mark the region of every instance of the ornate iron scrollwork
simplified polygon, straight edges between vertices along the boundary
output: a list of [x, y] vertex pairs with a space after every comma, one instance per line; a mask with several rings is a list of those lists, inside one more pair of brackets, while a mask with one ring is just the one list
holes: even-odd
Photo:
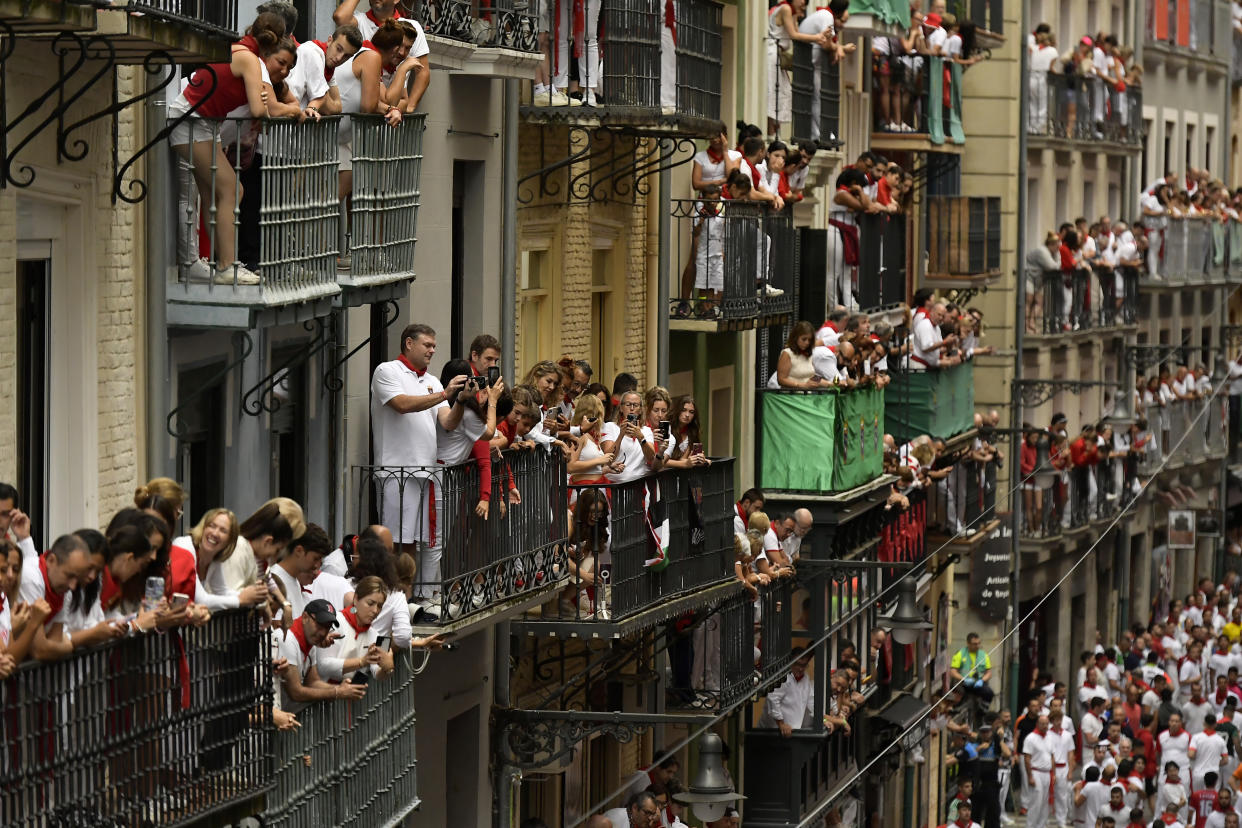
[[341, 391], [344, 386], [344, 380], [336, 373], [347, 361], [372, 342], [376, 335], [392, 326], [399, 316], [399, 304], [394, 300], [384, 300], [382, 308], [383, 324], [381, 330], [369, 335], [342, 357], [331, 364], [324, 373], [322, 377], [322, 385], [325, 390], [334, 393]]
[[1052, 398], [1055, 394], [1061, 391], [1068, 391], [1078, 394], [1093, 388], [1106, 388], [1117, 389], [1119, 384], [1114, 382], [1067, 380], [1041, 379], [1025, 379], [1013, 381], [1021, 403], [1026, 406], [1037, 406]]
[[605, 734], [620, 743], [627, 743], [649, 730], [654, 722], [623, 718], [621, 714], [599, 713], [596, 720], [586, 720], [575, 718], [550, 718], [550, 714], [532, 716], [518, 710], [497, 710], [494, 715], [496, 722], [495, 754], [503, 764], [523, 769], [533, 769], [553, 763], [571, 754], [574, 749], [596, 734]]
[[232, 371], [249, 357], [253, 350], [253, 341], [248, 333], [240, 331], [234, 335], [240, 340], [241, 352], [240, 356], [229, 362], [218, 372], [187, 397], [183, 399], [179, 405], [171, 410], [166, 419], [166, 430], [175, 440], [182, 441], [186, 439], [186, 435], [180, 426], [179, 413], [196, 402], [209, 391], [225, 380]]
[[262, 412], [273, 413], [280, 409], [280, 400], [273, 393], [288, 371], [310, 359], [315, 354], [327, 347], [334, 341], [334, 324], [329, 316], [329, 321], [326, 325], [321, 318], [314, 318], [302, 324], [308, 332], [316, 332], [315, 336], [301, 347], [293, 356], [277, 367], [253, 386], [245, 391], [241, 400], [241, 409], [243, 413], [252, 416], [259, 416]]

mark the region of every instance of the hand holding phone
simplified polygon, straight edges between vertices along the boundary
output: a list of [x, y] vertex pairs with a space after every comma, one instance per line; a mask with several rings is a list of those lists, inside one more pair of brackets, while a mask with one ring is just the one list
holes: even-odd
[[179, 592], [173, 594], [170, 609], [173, 611], [178, 611], [186, 607], [189, 601], [188, 595]]

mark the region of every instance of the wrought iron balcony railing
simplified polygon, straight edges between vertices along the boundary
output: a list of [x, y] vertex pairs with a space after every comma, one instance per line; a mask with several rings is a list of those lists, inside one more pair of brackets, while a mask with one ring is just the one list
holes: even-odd
[[544, 611], [543, 618], [574, 622], [621, 621], [685, 595], [728, 580], [733, 574], [733, 458], [718, 458], [708, 466], [681, 470], [668, 470], [625, 483], [570, 485], [575, 515], [569, 550], [581, 572], [594, 571], [592, 578], [572, 577], [558, 600], [556, 612]]
[[796, 232], [793, 226], [792, 207], [776, 212], [757, 202], [678, 199], [672, 202], [676, 262], [682, 273], [679, 294], [673, 301], [670, 312], [674, 319], [739, 324], [763, 315], [789, 314], [793, 309], [797, 260]]
[[189, 27], [203, 33], [234, 40], [238, 39], [238, 0], [131, 0], [124, 7], [127, 11], [152, 16]]
[[811, 141], [827, 146], [839, 146], [840, 88], [840, 65], [827, 55], [822, 48], [803, 42], [795, 42], [791, 78], [791, 107], [792, 115], [791, 134], [794, 142]]
[[534, 53], [539, 52], [537, 17], [529, 10], [536, 4], [528, 1], [520, 10], [514, 0], [485, 0], [479, 4], [477, 19], [474, 25], [475, 42], [478, 46], [511, 49], [523, 52]]
[[251, 800], [270, 786], [273, 738], [270, 726], [271, 680], [268, 634], [250, 610], [218, 611], [206, 625], [118, 640], [78, 651], [58, 662], [26, 662], [1, 684], [5, 711], [5, 761], [0, 763], [0, 807], [6, 825], [31, 827], [52, 824], [188, 824]]
[[[452, 466], [359, 466], [354, 468], [354, 492], [360, 524], [378, 523], [388, 527], [395, 538], [442, 544], [443, 549], [438, 580], [419, 572], [415, 591], [434, 595], [438, 605], [440, 623], [458, 622], [525, 595], [536, 595], [567, 576], [566, 472], [561, 455], [537, 449], [509, 451], [492, 461], [489, 512], [485, 519], [475, 511], [481, 499], [480, 472], [474, 461]], [[520, 492], [520, 503], [508, 503], [511, 488]]]
[[300, 728], [274, 734], [275, 771], [272, 790], [267, 794], [262, 824], [276, 828], [337, 825], [396, 825], [419, 804], [416, 765], [414, 673], [409, 652], [395, 652], [393, 674], [371, 680], [366, 696], [356, 701], [316, 701], [297, 712]]
[[1029, 80], [1030, 88], [1028, 122], [1028, 134], [1063, 139], [1088, 142], [1106, 141], [1137, 147], [1143, 142], [1142, 89], [1134, 86], [1120, 87], [1101, 78], [1049, 72], [1031, 74]]

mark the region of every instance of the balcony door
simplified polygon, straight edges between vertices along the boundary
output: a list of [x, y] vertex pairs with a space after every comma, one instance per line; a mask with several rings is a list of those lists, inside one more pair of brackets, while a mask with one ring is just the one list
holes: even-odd
[[[13, 482], [20, 494], [19, 507], [31, 516], [34, 539], [38, 548], [44, 548], [49, 540], [47, 516], [48, 438], [49, 389], [48, 360], [50, 319], [48, 300], [51, 266], [50, 257], [19, 259], [17, 263], [17, 332], [16, 387], [13, 407], [17, 422], [16, 474]], [[38, 256], [38, 250], [26, 252]]]

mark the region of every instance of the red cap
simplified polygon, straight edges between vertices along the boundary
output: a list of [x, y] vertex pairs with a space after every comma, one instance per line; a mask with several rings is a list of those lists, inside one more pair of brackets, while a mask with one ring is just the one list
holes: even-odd
[[942, 19], [940, 15], [934, 12], [930, 12], [923, 17], [923, 25], [931, 26], [931, 27], [936, 28], [940, 27], [942, 23]]

